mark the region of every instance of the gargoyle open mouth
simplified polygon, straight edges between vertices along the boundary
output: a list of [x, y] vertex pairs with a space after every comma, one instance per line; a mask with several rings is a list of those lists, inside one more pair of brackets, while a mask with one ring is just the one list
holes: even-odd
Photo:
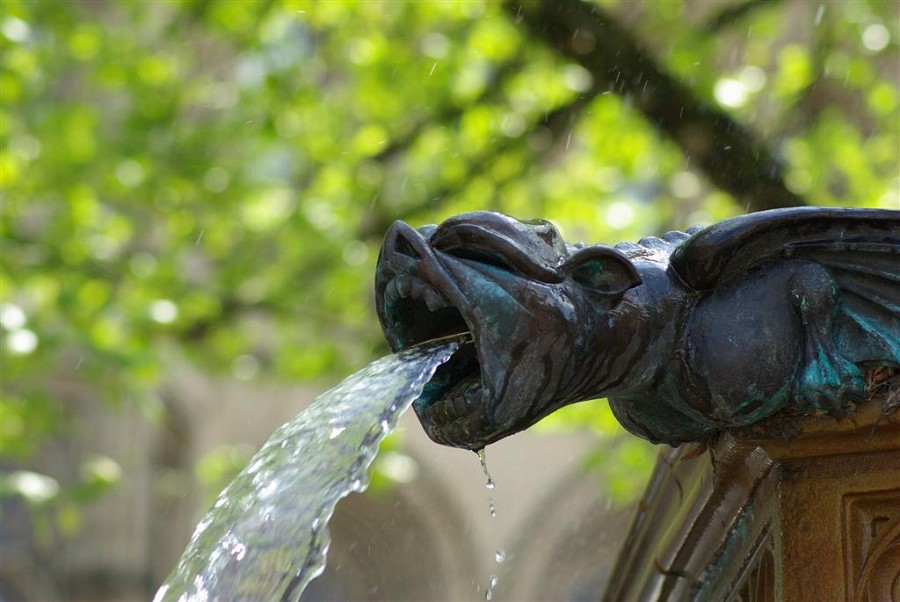
[[[383, 247], [376, 279], [378, 313], [391, 346], [395, 352], [426, 341], [448, 337], [461, 337], [462, 341], [456, 353], [436, 370], [414, 407], [428, 434], [439, 443], [470, 448], [481, 438], [476, 435], [488, 428], [487, 401], [482, 380], [482, 372], [472, 328], [464, 316], [472, 320], [471, 307], [443, 266], [423, 234], [399, 222], [390, 231]], [[473, 447], [484, 447], [479, 443]]]
[[630, 262], [616, 250], [604, 246], [568, 247], [552, 224], [540, 220], [524, 222], [500, 214], [483, 212], [452, 217], [437, 227], [429, 226], [416, 230], [398, 221], [387, 232], [376, 270], [376, 304], [383, 331], [395, 352], [425, 341], [461, 333], [471, 333], [451, 359], [439, 368], [414, 407], [427, 434], [438, 443], [475, 450], [527, 427], [566, 403], [590, 397], [593, 371], [584, 369], [605, 322], [598, 319], [597, 307], [604, 307], [640, 282]]
[[[482, 391], [481, 368], [471, 329], [458, 309], [454, 307], [436, 289], [416, 278], [405, 278], [401, 276], [389, 282], [385, 303], [401, 316], [413, 316], [412, 320], [396, 322], [404, 339], [413, 344], [444, 338], [461, 338], [460, 347], [450, 359], [439, 367], [415, 404], [415, 408], [430, 422], [443, 424], [471, 416], [476, 412]], [[393, 288], [399, 288], [399, 297], [394, 296]], [[412, 285], [404, 284], [411, 279]], [[408, 296], [404, 296], [408, 289]]]

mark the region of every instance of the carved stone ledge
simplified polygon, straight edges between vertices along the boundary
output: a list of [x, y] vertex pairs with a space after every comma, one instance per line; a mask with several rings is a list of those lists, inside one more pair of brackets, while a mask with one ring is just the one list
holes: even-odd
[[844, 533], [843, 544], [846, 579], [846, 590], [852, 600], [877, 602], [881, 600], [900, 600], [900, 489], [859, 494], [847, 494], [843, 500], [843, 513]]
[[864, 602], [900, 600], [900, 416], [890, 402], [897, 393], [893, 388], [880, 388], [872, 400], [862, 404], [841, 419], [784, 414], [749, 428], [725, 433], [712, 444], [662, 448], [654, 473], [609, 583], [605, 600], [718, 600], [763, 601], [850, 600]]

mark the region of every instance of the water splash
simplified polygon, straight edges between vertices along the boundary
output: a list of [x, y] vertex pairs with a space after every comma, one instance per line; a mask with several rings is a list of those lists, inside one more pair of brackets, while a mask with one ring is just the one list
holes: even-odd
[[323, 571], [330, 537], [326, 526], [338, 501], [353, 491], [363, 491], [368, 484], [367, 471], [383, 438], [394, 428], [400, 416], [419, 395], [437, 367], [450, 357], [464, 337], [452, 337], [419, 345], [409, 350], [377, 360], [319, 397], [297, 417], [276, 430], [243, 471], [221, 494], [211, 509], [196, 528], [179, 563], [154, 598], [154, 602], [171, 601], [185, 602], [232, 599], [297, 601], [307, 584]]

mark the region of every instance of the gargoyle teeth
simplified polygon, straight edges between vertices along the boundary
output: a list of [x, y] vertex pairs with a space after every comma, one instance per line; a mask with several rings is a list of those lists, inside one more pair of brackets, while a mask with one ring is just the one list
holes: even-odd
[[393, 279], [388, 285], [388, 292], [401, 298], [411, 298], [416, 300], [423, 301], [430, 311], [434, 312], [451, 305], [448, 299], [436, 289], [422, 280], [413, 276], [405, 275], [400, 275]]
[[422, 299], [424, 294], [425, 289], [432, 288], [419, 278], [410, 277], [409, 292], [409, 296], [415, 299]]
[[424, 300], [428, 309], [433, 312], [443, 308], [449, 306], [449, 301], [433, 288], [429, 288], [424, 291]]
[[388, 282], [385, 288], [385, 296], [389, 298], [395, 298], [401, 296], [398, 289], [398, 279], [393, 279], [389, 282]]
[[411, 277], [405, 275], [401, 275], [396, 278], [395, 279], [397, 291], [399, 293], [400, 297], [405, 298], [411, 295], [412, 288], [412, 284]]
[[443, 399], [425, 408], [425, 415], [434, 423], [445, 424], [459, 420], [477, 411], [483, 403], [483, 389], [479, 379], [466, 379]]

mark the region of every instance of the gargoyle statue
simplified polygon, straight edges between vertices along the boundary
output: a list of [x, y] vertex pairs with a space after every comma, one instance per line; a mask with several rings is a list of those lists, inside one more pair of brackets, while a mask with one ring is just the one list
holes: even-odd
[[653, 442], [701, 441], [726, 428], [748, 425], [791, 405], [806, 413], [841, 413], [849, 403], [863, 399], [863, 371], [879, 365], [900, 366], [900, 211], [823, 208], [796, 208], [749, 214], [706, 227], [611, 246], [568, 245], [549, 221], [522, 221], [490, 212], [466, 213], [418, 230], [397, 221], [386, 235], [376, 271], [377, 312], [387, 340], [395, 351], [431, 339], [469, 331], [469, 342], [439, 369], [414, 407], [428, 435], [436, 442], [474, 450], [528, 427], [565, 404], [606, 396], [618, 420], [630, 431]]

